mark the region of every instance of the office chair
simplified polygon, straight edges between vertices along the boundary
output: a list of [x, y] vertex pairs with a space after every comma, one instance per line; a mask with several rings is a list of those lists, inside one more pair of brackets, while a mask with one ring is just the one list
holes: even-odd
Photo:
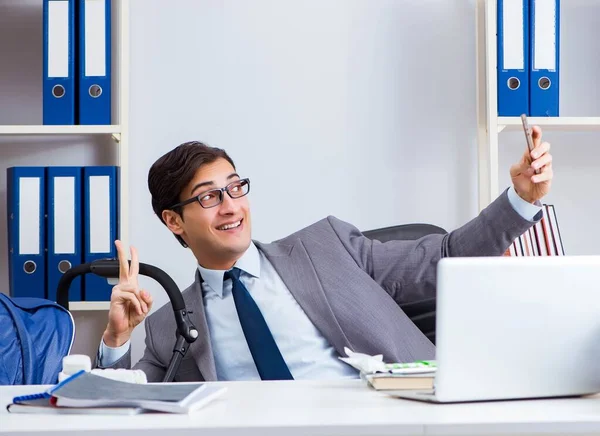
[[[372, 240], [377, 240], [381, 242], [385, 242], [393, 240], [416, 240], [424, 236], [431, 234], [445, 234], [448, 232], [440, 227], [431, 224], [415, 223], [387, 227], [383, 228], [370, 230], [362, 232], [364, 236]], [[421, 331], [435, 346], [436, 316], [436, 298], [431, 298], [423, 300], [404, 304], [400, 304], [400, 307], [413, 322]]]

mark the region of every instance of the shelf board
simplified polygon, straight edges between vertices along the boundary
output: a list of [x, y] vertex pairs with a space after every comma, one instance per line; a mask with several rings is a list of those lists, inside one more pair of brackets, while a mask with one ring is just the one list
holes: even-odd
[[102, 134], [120, 135], [121, 131], [121, 125], [0, 125], [0, 135], [79, 135]]
[[69, 303], [69, 312], [80, 311], [108, 311], [110, 306], [110, 301], [74, 301]]
[[[600, 117], [529, 117], [528, 121], [531, 126], [536, 125], [542, 127], [544, 131], [550, 130], [561, 131], [600, 131]], [[520, 117], [498, 117], [498, 133], [504, 130], [509, 131], [513, 131], [522, 129], [522, 125]]]

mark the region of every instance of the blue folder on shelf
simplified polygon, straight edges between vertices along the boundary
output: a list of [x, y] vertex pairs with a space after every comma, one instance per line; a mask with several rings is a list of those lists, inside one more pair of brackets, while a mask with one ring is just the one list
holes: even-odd
[[[63, 274], [73, 266], [77, 266], [83, 262], [82, 249], [82, 223], [81, 219], [82, 203], [81, 198], [82, 171], [81, 167], [48, 167], [46, 172], [48, 189], [47, 194], [48, 215], [47, 238], [48, 244], [47, 263], [48, 299], [56, 302], [58, 284]], [[76, 277], [69, 287], [69, 301], [82, 301], [82, 284], [81, 277]]]
[[497, 73], [498, 116], [519, 116], [523, 114], [529, 114], [529, 33], [529, 0], [498, 0], [497, 5]]
[[75, 0], [43, 0], [43, 125], [75, 125]]
[[78, 97], [78, 124], [87, 125], [111, 125], [111, 4], [111, 0], [78, 0], [79, 52], [78, 83], [79, 92]]
[[560, 39], [559, 35], [560, 13], [560, 0], [531, 0], [530, 9], [530, 31], [531, 35], [530, 56], [530, 116], [553, 117], [559, 116], [559, 67]]
[[45, 266], [46, 260], [45, 247], [45, 167], [8, 167], [7, 172], [7, 204], [9, 280], [9, 291], [11, 297], [27, 297], [46, 298], [47, 293], [46, 288]]
[[[87, 263], [95, 260], [109, 258], [116, 258], [116, 250], [114, 242], [118, 237], [118, 168], [114, 166], [91, 166], [83, 168], [84, 189], [83, 194], [84, 212], [83, 210], [84, 226], [84, 262]], [[112, 291], [112, 285], [108, 283], [107, 279], [93, 274], [85, 274], [84, 279], [84, 301], [109, 301]]]

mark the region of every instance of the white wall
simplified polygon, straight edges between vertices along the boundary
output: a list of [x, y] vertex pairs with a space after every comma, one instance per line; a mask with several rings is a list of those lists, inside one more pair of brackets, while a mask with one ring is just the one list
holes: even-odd
[[[405, 222], [425, 221], [451, 228], [465, 222], [476, 213], [475, 23], [474, 6], [464, 0], [414, 1], [383, 0], [237, 1], [179, 1], [166, 8], [162, 0], [132, 2], [132, 53], [131, 114], [132, 196], [131, 237], [143, 260], [163, 267], [183, 289], [192, 282], [195, 262], [152, 214], [146, 183], [148, 169], [157, 157], [186, 140], [199, 140], [228, 150], [242, 175], [252, 180], [253, 237], [265, 241], [280, 238], [331, 213], [365, 230]], [[167, 297], [159, 291], [152, 293], [159, 304], [165, 303]], [[138, 344], [143, 334], [141, 328], [136, 337]]]
[[[137, 0], [132, 2], [132, 80], [131, 84], [132, 200], [132, 242], [137, 245], [144, 261], [158, 265], [172, 275], [182, 289], [193, 281], [195, 262], [152, 214], [146, 183], [148, 169], [157, 157], [184, 141], [199, 140], [228, 150], [242, 175], [252, 179], [253, 237], [265, 241], [280, 238], [331, 213], [364, 229], [410, 222], [431, 222], [452, 230], [477, 214], [477, 164], [475, 72], [475, 1], [458, 0], [327, 0], [179, 1], [167, 8], [162, 0]], [[599, 208], [596, 191], [600, 156], [597, 146], [598, 134], [562, 134], [548, 131], [544, 137], [554, 145], [556, 180], [548, 201], [556, 204], [568, 254], [599, 253], [600, 236], [594, 230]], [[564, 115], [600, 115], [599, 87], [594, 86], [600, 67], [598, 53], [600, 3], [581, 0], [563, 2], [561, 109]], [[501, 187], [509, 186], [508, 168], [524, 151], [522, 132], [501, 136]], [[134, 337], [133, 359], [141, 355], [144, 332], [139, 328]], [[167, 301], [165, 294], [149, 283], [158, 307]]]

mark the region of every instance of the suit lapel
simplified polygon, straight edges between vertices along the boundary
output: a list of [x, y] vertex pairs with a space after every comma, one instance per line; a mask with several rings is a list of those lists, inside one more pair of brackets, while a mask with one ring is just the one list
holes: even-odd
[[340, 326], [327, 299], [323, 288], [304, 245], [299, 238], [293, 245], [278, 243], [265, 244], [255, 241], [256, 245], [261, 249], [267, 258], [272, 264], [296, 300], [313, 323], [340, 355], [345, 355], [344, 348], [350, 346], [347, 338]]
[[192, 355], [203, 377], [207, 381], [215, 381], [217, 377], [214, 359], [205, 312], [202, 295], [201, 280], [200, 274], [197, 270], [195, 282], [189, 291], [183, 294], [186, 307], [188, 310], [190, 319], [199, 332], [199, 337], [191, 345], [188, 352]]

